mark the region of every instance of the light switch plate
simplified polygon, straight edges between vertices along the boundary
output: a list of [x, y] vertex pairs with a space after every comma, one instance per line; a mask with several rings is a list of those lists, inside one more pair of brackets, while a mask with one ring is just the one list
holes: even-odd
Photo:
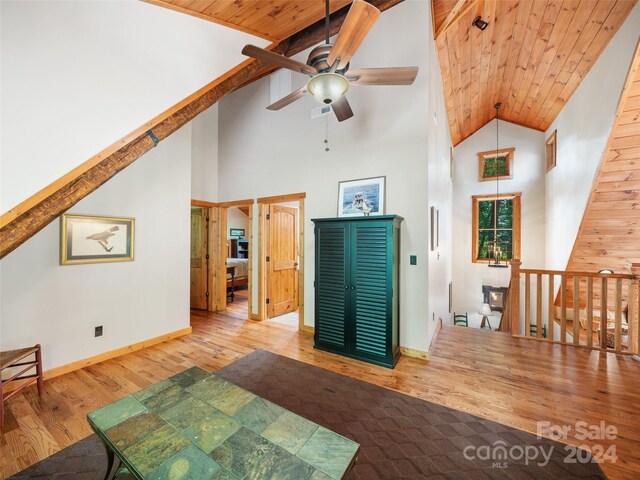
[[417, 265], [417, 256], [415, 255], [410, 255], [410, 265]]

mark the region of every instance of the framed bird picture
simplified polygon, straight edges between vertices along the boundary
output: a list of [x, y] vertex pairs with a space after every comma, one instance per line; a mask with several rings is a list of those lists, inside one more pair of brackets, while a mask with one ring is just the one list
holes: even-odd
[[60, 261], [61, 265], [92, 263], [132, 261], [134, 256], [135, 218], [104, 217], [69, 214], [63, 214], [61, 218], [61, 250]]

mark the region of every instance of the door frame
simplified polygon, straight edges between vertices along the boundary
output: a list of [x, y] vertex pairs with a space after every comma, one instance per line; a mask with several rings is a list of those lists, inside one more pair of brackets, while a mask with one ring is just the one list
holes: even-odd
[[271, 204], [278, 204], [295, 201], [298, 201], [298, 206], [299, 224], [298, 229], [299, 235], [298, 242], [299, 258], [298, 281], [298, 330], [309, 332], [313, 332], [313, 328], [304, 325], [304, 205], [306, 196], [306, 192], [297, 193], [258, 198], [258, 266], [259, 270], [258, 283], [258, 312], [257, 319], [263, 321], [267, 319], [267, 306], [266, 302], [267, 280], [267, 271], [266, 256], [267, 246], [266, 223], [266, 215]]
[[248, 308], [247, 319], [256, 319], [252, 312], [252, 295], [253, 289], [252, 285], [253, 267], [253, 212], [254, 198], [234, 201], [222, 202], [218, 204], [219, 217], [218, 226], [218, 234], [217, 264], [218, 278], [225, 280], [218, 282], [216, 299], [217, 311], [224, 311], [227, 307], [226, 277], [227, 241], [227, 212], [229, 208], [245, 206], [249, 206], [249, 215], [248, 228], [246, 234], [249, 243], [248, 248]]
[[208, 278], [207, 277], [209, 295], [207, 298], [207, 311], [216, 312], [216, 307], [217, 277], [217, 266], [215, 260], [215, 254], [217, 250], [218, 240], [217, 228], [218, 226], [218, 203], [192, 199], [191, 206], [199, 207], [206, 210], [206, 214], [209, 219], [208, 226], [208, 236], [207, 241], [208, 245], [207, 252], [209, 259], [207, 260]]

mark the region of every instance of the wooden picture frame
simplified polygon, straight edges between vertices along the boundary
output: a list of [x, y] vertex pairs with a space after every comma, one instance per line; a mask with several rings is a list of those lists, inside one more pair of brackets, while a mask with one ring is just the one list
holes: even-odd
[[[509, 148], [487, 151], [478, 153], [479, 167], [479, 181], [492, 181], [497, 179], [513, 179], [513, 165], [515, 148], [513, 147]], [[494, 170], [495, 161], [496, 157], [500, 159], [501, 158], [506, 157], [505, 162], [505, 173], [502, 175], [495, 175], [500, 172]], [[500, 164], [498, 164], [498, 168], [500, 168]]]
[[546, 141], [545, 144], [545, 152], [546, 174], [556, 166], [557, 142], [557, 130], [555, 130]]
[[339, 182], [338, 195], [338, 217], [378, 216], [385, 214], [385, 190], [386, 176], [380, 176]]
[[114, 262], [134, 261], [135, 218], [78, 215], [70, 214], [62, 214], [61, 219], [60, 264], [63, 265]]
[[245, 235], [245, 229], [233, 228], [231, 228], [229, 233], [230, 237], [244, 237]]
[[436, 251], [439, 246], [439, 210], [432, 206], [430, 208], [430, 251]]

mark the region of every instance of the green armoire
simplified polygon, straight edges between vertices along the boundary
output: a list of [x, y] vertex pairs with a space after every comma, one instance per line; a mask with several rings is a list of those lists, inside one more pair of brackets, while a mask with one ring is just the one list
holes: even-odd
[[403, 219], [396, 215], [315, 219], [315, 322], [314, 343], [316, 348], [344, 355], [391, 368], [395, 366], [400, 355], [399, 346], [399, 282], [400, 224]]

